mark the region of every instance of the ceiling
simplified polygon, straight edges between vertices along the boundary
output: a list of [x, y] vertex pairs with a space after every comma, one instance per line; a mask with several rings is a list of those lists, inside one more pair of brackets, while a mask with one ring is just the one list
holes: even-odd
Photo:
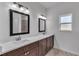
[[77, 6], [79, 5], [79, 2], [40, 2], [40, 4], [44, 7], [49, 9], [50, 8], [55, 8], [61, 6], [69, 6], [71, 5], [74, 6], [72, 5]]
[[59, 2], [40, 2], [41, 5], [46, 8], [50, 8], [55, 6], [58, 5]]

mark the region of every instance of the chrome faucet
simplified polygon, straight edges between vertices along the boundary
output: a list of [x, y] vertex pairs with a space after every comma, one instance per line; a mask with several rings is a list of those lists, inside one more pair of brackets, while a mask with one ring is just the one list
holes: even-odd
[[47, 33], [45, 32], [41, 33], [44, 35]]
[[17, 39], [16, 37], [16, 41], [17, 41], [21, 40], [21, 36], [20, 35]]

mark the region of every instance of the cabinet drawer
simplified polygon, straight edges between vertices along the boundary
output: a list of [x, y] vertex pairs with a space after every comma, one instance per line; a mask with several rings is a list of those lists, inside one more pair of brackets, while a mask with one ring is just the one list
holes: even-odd
[[38, 56], [38, 47], [36, 47], [32, 49], [31, 48], [29, 56]]
[[38, 47], [36, 47], [32, 49], [26, 51], [24, 56], [38, 56]]

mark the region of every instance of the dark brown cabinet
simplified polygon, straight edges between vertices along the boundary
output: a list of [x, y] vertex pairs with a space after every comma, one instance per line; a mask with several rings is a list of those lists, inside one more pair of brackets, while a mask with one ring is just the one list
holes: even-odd
[[55, 47], [54, 46], [54, 36], [51, 36], [50, 40], [51, 42], [51, 48]]
[[38, 56], [38, 47], [36, 47], [32, 49], [25, 52], [26, 53], [22, 56]]
[[54, 42], [54, 38], [53, 37], [55, 36], [50, 36], [52, 37], [48, 37], [47, 40], [47, 53], [52, 47], [53, 49]]
[[54, 42], [54, 36], [49, 36], [51, 37], [45, 38], [39, 41], [39, 56], [42, 56], [46, 54], [49, 50], [53, 48]]
[[11, 51], [4, 54], [1, 55], [3, 56], [19, 56], [24, 55], [24, 47], [22, 47]]
[[38, 56], [38, 47], [36, 47], [32, 49], [31, 48], [29, 56]]
[[39, 48], [38, 43], [39, 42], [35, 42], [31, 44], [27, 46], [26, 46], [24, 50], [25, 50], [25, 56], [38, 56], [38, 46]]
[[49, 51], [51, 46], [51, 42], [50, 38], [51, 37], [47, 38], [47, 53]]
[[47, 52], [46, 53], [47, 46], [46, 39], [44, 39], [42, 43], [43, 43], [43, 54], [44, 56]]
[[39, 41], [39, 56], [42, 56], [46, 54], [46, 38], [44, 39]]
[[6, 53], [5, 53], [0, 56], [42, 56], [46, 55], [46, 54], [49, 50], [53, 48], [54, 42], [54, 36], [52, 36], [42, 39], [41, 40], [30, 44], [19, 48]]
[[39, 43], [39, 56], [42, 56], [43, 55], [43, 51], [42, 46], [43, 48], [42, 40], [40, 40]]

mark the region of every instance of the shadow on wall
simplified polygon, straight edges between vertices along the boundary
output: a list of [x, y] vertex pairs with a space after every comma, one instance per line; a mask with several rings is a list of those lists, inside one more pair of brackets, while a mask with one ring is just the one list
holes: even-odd
[[54, 36], [54, 40], [55, 44], [54, 42], [54, 48], [59, 48], [59, 45], [56, 39], [56, 35]]

